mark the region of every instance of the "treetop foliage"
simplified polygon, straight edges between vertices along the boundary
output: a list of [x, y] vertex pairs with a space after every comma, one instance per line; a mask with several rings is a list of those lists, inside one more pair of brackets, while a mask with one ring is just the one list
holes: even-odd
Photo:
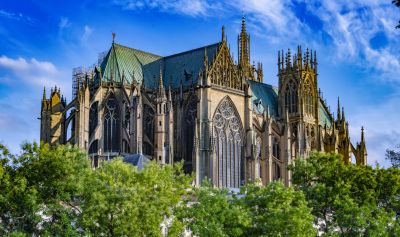
[[142, 171], [118, 158], [103, 163], [98, 169], [92, 169], [86, 153], [72, 146], [64, 145], [53, 147], [44, 144], [28, 143], [23, 145], [21, 153], [17, 155], [11, 154], [6, 147], [0, 144], [0, 235], [15, 236], [180, 236], [185, 229], [190, 229], [196, 236], [317, 236], [400, 236], [400, 230], [396, 214], [400, 212], [400, 171], [395, 166], [387, 169], [379, 167], [373, 168], [369, 166], [345, 165], [339, 155], [315, 153], [306, 159], [298, 158], [289, 168], [292, 173], [292, 187], [286, 187], [280, 182], [273, 182], [264, 187], [256, 183], [250, 182], [241, 188], [240, 192], [217, 188], [206, 182], [200, 187], [191, 187], [193, 178], [182, 171], [182, 164], [161, 166], [151, 161]]

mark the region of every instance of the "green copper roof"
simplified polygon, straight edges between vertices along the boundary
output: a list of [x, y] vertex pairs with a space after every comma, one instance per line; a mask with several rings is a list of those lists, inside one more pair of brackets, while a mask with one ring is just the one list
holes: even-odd
[[156, 55], [137, 50], [113, 43], [112, 46], [101, 64], [102, 78], [103, 82], [107, 82], [122, 83], [123, 79], [125, 84], [130, 84], [134, 79], [137, 83], [141, 83], [143, 79], [143, 66], [160, 59], [161, 56]]
[[325, 109], [320, 100], [319, 102], [319, 117], [320, 125], [325, 126], [325, 123], [329, 129], [330, 128], [332, 127], [332, 122], [328, 112]]
[[271, 115], [276, 117], [278, 114], [278, 90], [277, 88], [270, 85], [251, 80], [248, 80], [249, 85], [253, 93], [253, 110], [259, 113], [263, 113], [267, 108], [268, 107]]
[[192, 84], [196, 84], [199, 73], [204, 67], [205, 50], [207, 51], [208, 61], [210, 65], [216, 54], [218, 49], [219, 43], [214, 44], [173, 55], [164, 57], [145, 52], [120, 45], [114, 43], [108, 52], [101, 64], [102, 82], [111, 82], [129, 84], [133, 81], [140, 84], [144, 81], [145, 88], [158, 88], [160, 68], [163, 72], [164, 84], [166, 87], [170, 85], [175, 88], [179, 88], [181, 81], [185, 88]]

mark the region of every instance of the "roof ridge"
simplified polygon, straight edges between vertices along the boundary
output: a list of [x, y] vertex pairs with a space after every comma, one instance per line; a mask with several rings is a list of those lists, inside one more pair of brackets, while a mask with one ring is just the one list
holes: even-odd
[[159, 58], [163, 58], [163, 56], [157, 55], [153, 53], [148, 52], [134, 48], [133, 48], [119, 44], [115, 43], [113, 44], [119, 47], [123, 47], [128, 49], [131, 50], [138, 52], [143, 53], [154, 56]]
[[259, 84], [266, 86], [272, 87], [273, 88], [277, 88], [277, 86], [273, 86], [273, 85], [261, 82], [260, 82], [253, 80], [248, 80], [249, 82]]
[[163, 57], [164, 58], [168, 58], [176, 56], [183, 54], [184, 54], [195, 51], [209, 47], [218, 45], [222, 42], [220, 40], [219, 42], [207, 45], [193, 49], [189, 50], [174, 54]]

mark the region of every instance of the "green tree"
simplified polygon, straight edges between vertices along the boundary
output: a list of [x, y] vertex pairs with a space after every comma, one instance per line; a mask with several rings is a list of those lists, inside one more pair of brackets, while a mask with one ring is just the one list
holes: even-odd
[[[129, 164], [123, 163], [121, 159], [114, 159], [113, 161], [105, 163], [88, 176], [86, 182], [86, 190], [82, 204], [82, 217], [81, 222], [82, 226], [88, 235], [97, 236], [161, 236], [160, 226], [163, 221], [167, 219], [172, 221], [169, 235], [177, 234], [182, 231], [182, 226], [173, 218], [174, 210], [190, 185], [191, 178], [183, 173], [182, 168], [182, 164], [174, 167], [170, 165], [161, 166], [153, 162], [149, 163], [142, 171], [138, 171], [137, 168]], [[170, 232], [175, 230], [175, 234]]]
[[298, 158], [290, 168], [293, 172], [292, 181], [296, 188], [303, 191], [315, 217], [315, 224], [319, 227], [319, 231], [329, 235], [352, 236], [388, 236], [398, 232], [398, 224], [395, 220], [395, 211], [398, 207], [398, 202], [400, 191], [400, 173], [398, 169], [393, 168], [387, 169], [383, 169], [379, 167], [375, 168], [368, 166], [359, 166], [352, 164], [344, 164], [342, 157], [336, 154], [330, 154], [315, 153], [306, 159]]
[[[387, 148], [385, 156], [386, 160], [389, 160], [392, 166], [398, 168], [400, 168], [400, 151], [392, 150]], [[397, 146], [397, 148], [400, 148], [400, 146]]]
[[86, 155], [78, 149], [70, 146], [59, 146], [52, 148], [44, 144], [40, 146], [35, 143], [31, 144], [27, 143], [22, 146], [22, 152], [18, 156], [10, 154], [6, 147], [0, 146], [1, 153], [0, 184], [0, 208], [1, 228], [0, 230], [2, 234], [12, 233], [59, 236], [74, 236], [78, 234], [78, 229], [76, 225], [80, 211], [78, 205], [83, 192], [83, 181], [86, 173], [90, 171], [90, 165]]
[[315, 236], [316, 233], [313, 227], [313, 217], [311, 213], [311, 209], [307, 207], [307, 203], [302, 192], [296, 191], [291, 187], [286, 187], [280, 182], [274, 182], [265, 187], [261, 187], [254, 184], [248, 184], [241, 189], [244, 196], [242, 200], [243, 205], [249, 210], [252, 222], [251, 226], [248, 230], [246, 236]]
[[183, 204], [180, 209], [177, 216], [196, 236], [213, 236], [217, 237], [228, 236], [245, 236], [246, 230], [250, 225], [250, 217], [247, 211], [239, 202], [236, 196], [230, 194], [228, 189], [213, 188], [209, 183], [205, 182], [201, 187], [196, 188]]

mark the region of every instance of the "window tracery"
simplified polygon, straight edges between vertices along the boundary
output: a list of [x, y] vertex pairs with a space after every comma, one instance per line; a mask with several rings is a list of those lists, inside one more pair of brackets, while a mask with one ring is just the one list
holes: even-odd
[[218, 107], [213, 118], [214, 130], [214, 141], [216, 141], [215, 147], [216, 153], [215, 151], [218, 168], [218, 187], [239, 187], [240, 183], [241, 170], [242, 144], [241, 139], [242, 125], [239, 117], [232, 103], [229, 99], [225, 98]]
[[288, 110], [289, 113], [297, 113], [298, 109], [297, 110], [297, 105], [298, 97], [296, 85], [291, 79], [286, 86], [285, 93], [285, 105]]
[[106, 102], [104, 120], [104, 151], [107, 152], [119, 152], [120, 148], [119, 143], [120, 145], [120, 112], [117, 103], [117, 101], [114, 95], [111, 95]]

